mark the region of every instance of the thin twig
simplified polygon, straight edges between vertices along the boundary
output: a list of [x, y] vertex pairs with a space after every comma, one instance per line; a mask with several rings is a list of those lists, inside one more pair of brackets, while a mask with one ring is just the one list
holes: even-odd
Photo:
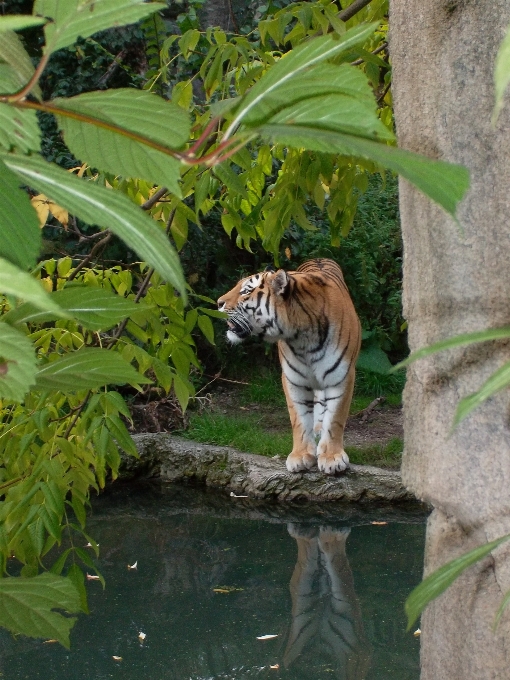
[[[388, 47], [388, 43], [384, 42], [377, 48], [371, 52], [372, 55], [376, 55], [384, 50]], [[366, 59], [360, 58], [350, 63], [350, 65], [354, 66], [362, 64], [365, 60]]]
[[117, 55], [107, 70], [96, 83], [96, 87], [101, 87], [107, 83], [107, 82], [115, 72], [120, 64], [123, 58], [127, 55], [128, 51], [127, 49], [122, 49]]
[[366, 421], [373, 410], [380, 404], [385, 401], [386, 397], [384, 396], [380, 396], [372, 401], [367, 407], [354, 414], [349, 417], [352, 418], [357, 418], [361, 416], [361, 421], [362, 423]]
[[350, 6], [343, 10], [337, 15], [340, 20], [346, 22], [371, 2], [371, 0], [355, 0]]
[[151, 209], [168, 191], [167, 187], [162, 187], [157, 191], [146, 201], [140, 206], [142, 209], [147, 211]]
[[[148, 271], [134, 299], [135, 303], [139, 301], [145, 294], [148, 288], [151, 279], [154, 273], [155, 269], [151, 267]], [[119, 325], [106, 346], [106, 349], [110, 349], [117, 341], [125, 329], [129, 319], [125, 318]], [[166, 233], [168, 235], [176, 212], [175, 208], [170, 214], [167, 222]]]
[[377, 98], [377, 102], [378, 104], [382, 103], [386, 95], [390, 89], [391, 85], [391, 79], [390, 81], [384, 89], [380, 96]]
[[110, 241], [112, 237], [112, 233], [106, 230], [106, 236], [101, 240], [96, 243], [93, 247], [90, 252], [82, 261], [71, 273], [68, 277], [66, 281], [72, 281], [82, 269], [88, 265], [90, 261], [94, 258], [95, 254]]

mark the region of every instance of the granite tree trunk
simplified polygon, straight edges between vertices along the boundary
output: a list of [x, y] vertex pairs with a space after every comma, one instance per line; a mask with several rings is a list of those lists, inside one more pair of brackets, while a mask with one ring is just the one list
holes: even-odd
[[[412, 351], [453, 335], [510, 324], [510, 96], [495, 126], [490, 125], [494, 99], [493, 73], [496, 53], [510, 21], [510, 1], [500, 0], [390, 0], [390, 48], [393, 67], [393, 93], [399, 147], [467, 166], [471, 174], [471, 186], [458, 211], [460, 227], [444, 212], [402, 179], [400, 183], [400, 204], [404, 246], [404, 314], [409, 324], [409, 345]], [[510, 343], [490, 342], [439, 354], [410, 366], [404, 397], [405, 443], [402, 478], [409, 489], [435, 508], [428, 524], [425, 563], [425, 574], [469, 549], [510, 532], [510, 390], [504, 390], [476, 410], [452, 432], [452, 423], [458, 400], [477, 390], [493, 371], [510, 358]], [[422, 680], [477, 680], [510, 678], [510, 608], [495, 633], [492, 628], [497, 607], [510, 585], [510, 552], [506, 546], [470, 570], [428, 608], [422, 620]]]

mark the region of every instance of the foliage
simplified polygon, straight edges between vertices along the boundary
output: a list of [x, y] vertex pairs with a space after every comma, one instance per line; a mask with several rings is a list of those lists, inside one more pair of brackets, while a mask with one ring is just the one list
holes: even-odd
[[[67, 547], [50, 567], [56, 577], [72, 582], [84, 609], [86, 602], [81, 563], [94, 570], [90, 554], [75, 542], [83, 533], [90, 489], [103, 487], [108, 469], [115, 478], [121, 449], [136, 454], [122, 418], [130, 418], [124, 399], [107, 385], [126, 384], [139, 391], [153, 377], [166, 392], [172, 387], [183, 406], [192, 390], [188, 372], [196, 361], [190, 334], [195, 325], [212, 342], [211, 311], [184, 311], [188, 291], [176, 252], [167, 237], [170, 233], [178, 251], [186, 241], [189, 221], [196, 223], [213, 208], [220, 211], [224, 229], [246, 248], [258, 237], [277, 260], [282, 235], [292, 219], [303, 228], [310, 228], [301, 204], [312, 198], [321, 209], [327, 204], [334, 240], [349, 229], [354, 212], [351, 188], [366, 185], [365, 173], [384, 166], [398, 171], [452, 213], [468, 185], [465, 169], [394, 149], [391, 121], [381, 122], [367, 73], [348, 65], [358, 55], [368, 64], [365, 46], [381, 40], [378, 23], [342, 25], [329, 12], [327, 30], [323, 24], [331, 3], [317, 2], [311, 17], [298, 12], [295, 19], [307, 38], [316, 34], [319, 24], [324, 35], [306, 40], [287, 53], [250, 42], [241, 36], [228, 41], [224, 32], [211, 30], [197, 36], [195, 28], [165, 41], [160, 52], [162, 68], [148, 86], [167, 78], [170, 47], [176, 43], [184, 60], [202, 38], [210, 45], [200, 68], [208, 105], [192, 108], [192, 80], [174, 85], [172, 104], [154, 93], [125, 88], [44, 100], [39, 82], [51, 55], [112, 26], [138, 21], [167, 4], [132, 0], [35, 0], [32, 17], [17, 17], [16, 27], [33, 27], [35, 17], [44, 18], [44, 47], [36, 69], [12, 26], [13, 18], [1, 18], [0, 123], [0, 254], [3, 258], [0, 287], [6, 314], [0, 323], [0, 383], [2, 400], [2, 492], [0, 550], [4, 575], [11, 555], [24, 564], [22, 577], [34, 576], [53, 561], [52, 547]], [[117, 236], [144, 261], [138, 271], [88, 268], [96, 245], [77, 267], [69, 258], [36, 266], [42, 243], [37, 213], [22, 186], [28, 186], [79, 223], [104, 229], [102, 242]], [[41, 134], [36, 113], [53, 115], [71, 154], [86, 165], [67, 171], [41, 158]], [[284, 32], [271, 39], [288, 42]], [[142, 281], [135, 296], [134, 281]], [[104, 334], [120, 321], [112, 335]], [[145, 295], [144, 306], [134, 306]], [[98, 546], [86, 536], [93, 551]]]
[[[506, 535], [466, 553], [442, 566], [427, 577], [415, 588], [406, 600], [405, 608], [408, 618], [408, 631], [429, 603], [443, 592], [460, 576], [463, 571], [488, 555], [501, 544], [509, 539], [510, 535]], [[508, 603], [508, 592], [497, 615], [496, 622], [500, 619], [504, 606]]]

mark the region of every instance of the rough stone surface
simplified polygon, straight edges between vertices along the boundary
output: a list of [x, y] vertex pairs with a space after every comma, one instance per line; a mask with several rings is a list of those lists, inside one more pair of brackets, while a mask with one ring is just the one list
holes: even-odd
[[156, 477], [168, 482], [180, 482], [193, 481], [210, 487], [223, 488], [237, 495], [244, 495], [250, 498], [280, 501], [323, 501], [403, 503], [416, 500], [402, 485], [400, 472], [365, 466], [352, 466], [346, 473], [336, 477], [331, 477], [315, 471], [294, 474], [287, 472], [284, 459], [272, 459], [252, 454], [242, 453], [230, 448], [200, 444], [167, 434], [143, 434], [133, 436], [141, 459], [124, 457], [120, 476], [123, 480], [138, 477]]
[[[410, 349], [415, 350], [452, 335], [510, 325], [510, 268], [507, 264], [510, 250], [510, 96], [494, 128], [491, 123], [494, 94], [493, 76], [495, 56], [510, 21], [510, 2], [500, 0], [390, 0], [390, 47], [393, 69], [393, 92], [399, 147], [467, 166], [471, 174], [471, 186], [457, 213], [462, 230], [442, 210], [401, 179], [400, 206], [404, 246], [404, 315], [408, 322]], [[405, 486], [436, 509], [429, 523], [425, 563], [426, 573], [475, 546], [510, 532], [510, 390], [504, 390], [486, 402], [451, 432], [454, 415], [459, 400], [479, 389], [485, 380], [510, 357], [509, 342], [493, 342], [448, 351], [411, 365], [404, 395], [404, 453], [402, 471]], [[500, 598], [510, 587], [508, 549], [500, 549], [431, 605], [422, 622], [422, 680], [479, 680], [509, 678], [510, 617], [507, 612], [495, 636], [490, 628]]]

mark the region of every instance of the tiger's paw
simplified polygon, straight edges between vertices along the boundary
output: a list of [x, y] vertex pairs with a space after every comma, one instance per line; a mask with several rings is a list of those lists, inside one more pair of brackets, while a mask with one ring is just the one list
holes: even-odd
[[349, 467], [349, 459], [343, 448], [341, 451], [333, 454], [326, 452], [319, 455], [318, 460], [318, 467], [320, 471], [330, 475], [333, 475], [339, 472], [342, 472]]
[[316, 457], [306, 452], [291, 452], [287, 458], [286, 462], [286, 466], [289, 471], [294, 473], [302, 471], [308, 470], [315, 466], [317, 462]]

